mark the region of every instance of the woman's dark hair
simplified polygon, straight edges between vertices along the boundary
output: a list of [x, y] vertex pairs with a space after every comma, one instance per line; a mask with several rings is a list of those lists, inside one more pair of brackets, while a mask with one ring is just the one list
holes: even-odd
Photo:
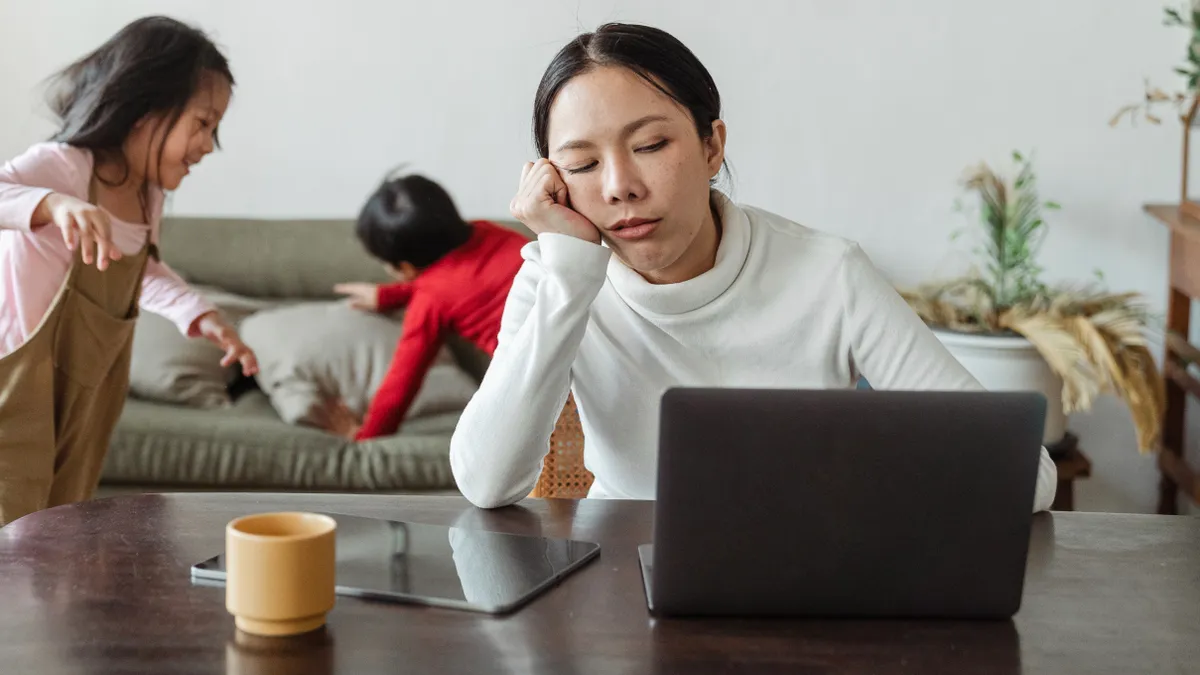
[[90, 150], [97, 160], [120, 167], [122, 174], [121, 183], [128, 179], [130, 168], [122, 150], [123, 144], [138, 122], [148, 114], [157, 113], [165, 116], [165, 133], [170, 133], [191, 98], [203, 85], [206, 76], [218, 75], [226, 79], [232, 88], [234, 81], [227, 60], [202, 31], [167, 17], [152, 16], [136, 20], [125, 26], [97, 49], [59, 72], [52, 79], [49, 101], [50, 108], [61, 120], [60, 128], [51, 140]]
[[467, 241], [473, 230], [460, 216], [449, 194], [438, 183], [419, 175], [408, 175], [388, 179], [370, 196], [361, 211], [356, 224], [356, 234], [369, 253], [383, 262], [394, 265], [407, 262], [419, 268], [427, 267]]
[[712, 137], [712, 123], [721, 116], [720, 94], [711, 75], [697, 57], [680, 41], [666, 32], [656, 28], [633, 24], [609, 23], [599, 27], [595, 32], [582, 34], [562, 48], [548, 66], [539, 84], [535, 98], [533, 121], [534, 140], [540, 157], [549, 157], [548, 132], [550, 110], [560, 90], [572, 79], [597, 67], [618, 66], [629, 69], [689, 111], [701, 139]]

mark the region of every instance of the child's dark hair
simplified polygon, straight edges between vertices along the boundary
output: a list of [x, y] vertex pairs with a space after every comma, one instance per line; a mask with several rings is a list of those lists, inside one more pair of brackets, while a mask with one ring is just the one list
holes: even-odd
[[418, 268], [426, 267], [468, 241], [473, 230], [460, 216], [449, 194], [438, 183], [419, 175], [407, 175], [386, 179], [366, 202], [357, 220], [356, 233], [369, 254], [393, 266], [405, 261]]
[[[203, 85], [205, 76], [217, 75], [226, 79], [232, 88], [234, 81], [227, 60], [202, 31], [167, 17], [151, 16], [132, 21], [94, 51], [68, 66], [53, 77], [49, 100], [50, 109], [61, 119], [61, 126], [51, 140], [91, 150], [97, 160], [119, 167], [123, 173], [119, 185], [127, 180], [130, 170], [122, 149], [125, 141], [140, 120], [150, 113], [165, 115], [165, 133], [170, 133], [191, 98]], [[214, 144], [220, 145], [214, 133]]]
[[536, 91], [533, 116], [533, 135], [539, 157], [549, 157], [548, 136], [550, 110], [560, 90], [571, 80], [598, 67], [617, 66], [628, 69], [689, 111], [701, 139], [709, 139], [713, 133], [713, 122], [721, 118], [721, 101], [718, 89], [710, 73], [692, 51], [676, 38], [663, 30], [643, 25], [608, 22], [594, 32], [581, 34], [562, 48], [555, 56], [544, 73]]

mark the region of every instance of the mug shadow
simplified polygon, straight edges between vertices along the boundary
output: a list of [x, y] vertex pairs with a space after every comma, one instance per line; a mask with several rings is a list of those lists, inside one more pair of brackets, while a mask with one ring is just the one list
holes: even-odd
[[225, 675], [327, 675], [334, 672], [334, 642], [327, 628], [323, 627], [315, 631], [293, 637], [260, 637], [236, 630], [234, 636], [226, 642], [225, 657]]

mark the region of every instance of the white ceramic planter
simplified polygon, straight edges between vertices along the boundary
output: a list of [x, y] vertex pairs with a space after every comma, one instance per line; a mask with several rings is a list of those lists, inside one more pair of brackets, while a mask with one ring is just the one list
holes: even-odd
[[938, 331], [934, 331], [939, 339], [985, 389], [996, 391], [1034, 391], [1043, 393], [1047, 401], [1047, 412], [1043, 443], [1048, 446], [1062, 439], [1066, 429], [1066, 419], [1062, 403], [1062, 381], [1051, 369], [1033, 345], [1023, 337], [984, 336]]

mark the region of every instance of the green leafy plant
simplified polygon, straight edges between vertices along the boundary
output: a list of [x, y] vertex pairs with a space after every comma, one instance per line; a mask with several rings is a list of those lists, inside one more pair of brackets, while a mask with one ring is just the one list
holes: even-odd
[[991, 306], [1000, 309], [1014, 306], [1046, 292], [1046, 286], [1039, 280], [1043, 270], [1037, 263], [1036, 255], [1047, 230], [1040, 210], [1056, 210], [1061, 208], [1056, 202], [1039, 200], [1032, 162], [1017, 151], [1012, 155], [1019, 168], [1011, 187], [984, 163], [969, 171], [964, 180], [964, 186], [978, 195], [983, 225], [983, 243], [974, 250], [987, 261], [985, 275], [978, 280], [981, 289], [988, 294]]
[[1168, 7], [1164, 9], [1165, 15], [1164, 24], [1168, 26], [1182, 27], [1188, 29], [1191, 35], [1188, 47], [1187, 60], [1187, 65], [1175, 68], [1176, 72], [1187, 77], [1187, 90], [1195, 90], [1200, 79], [1200, 10], [1194, 4], [1191, 6], [1185, 5], [1179, 9]]
[[1152, 317], [1139, 293], [1111, 293], [1094, 285], [1064, 285], [1052, 288], [1043, 282], [1037, 255], [1048, 228], [1042, 212], [1060, 209], [1057, 203], [1040, 199], [1032, 161], [1014, 151], [1015, 178], [1008, 180], [983, 163], [967, 171], [962, 186], [977, 199], [980, 215], [977, 234], [981, 241], [974, 251], [984, 265], [965, 277], [936, 282], [900, 293], [914, 310], [931, 327], [966, 333], [1021, 336], [1029, 340], [1063, 382], [1064, 411], [1089, 410], [1101, 392], [1113, 392], [1125, 400], [1133, 414], [1141, 451], [1155, 449], [1165, 402], [1162, 378], [1148, 348], [1144, 329]]
[[1175, 72], [1187, 79], [1184, 91], [1167, 92], [1160, 88], [1152, 86], [1147, 79], [1145, 86], [1145, 93], [1141, 102], [1124, 106], [1111, 118], [1110, 125], [1115, 127], [1127, 117], [1134, 123], [1139, 117], [1152, 124], [1161, 124], [1162, 118], [1153, 112], [1163, 105], [1173, 106], [1177, 115], [1182, 118], [1185, 114], [1187, 105], [1194, 97], [1200, 84], [1200, 3], [1194, 2], [1177, 7], [1164, 7], [1164, 26], [1187, 28], [1190, 36], [1184, 64], [1175, 68]]

